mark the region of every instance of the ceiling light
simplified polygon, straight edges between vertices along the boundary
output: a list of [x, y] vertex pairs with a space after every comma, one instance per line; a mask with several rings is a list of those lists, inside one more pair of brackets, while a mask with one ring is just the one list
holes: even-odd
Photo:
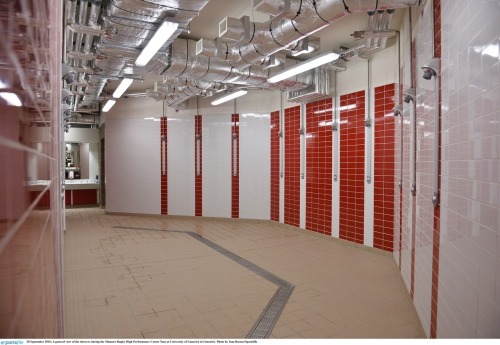
[[218, 105], [230, 100], [231, 100], [244, 95], [249, 91], [245, 90], [238, 90], [238, 91], [227, 93], [211, 102], [211, 105]]
[[290, 68], [285, 69], [267, 80], [267, 82], [272, 83], [276, 83], [291, 77], [309, 70], [323, 65], [338, 59], [340, 55], [336, 53], [332, 52], [326, 52], [308, 60], [299, 63]]
[[133, 79], [128, 78], [124, 78], [116, 89], [113, 94], [113, 98], [120, 98], [127, 89], [131, 84], [133, 81]]
[[114, 99], [110, 99], [110, 101], [109, 99], [103, 108], [102, 107], [102, 112], [108, 112], [111, 108], [116, 102], [116, 100]]
[[137, 58], [135, 62], [136, 65], [141, 67], [146, 65], [151, 59], [166, 42], [174, 33], [178, 27], [178, 23], [164, 21], [153, 36]]
[[8, 105], [17, 107], [21, 107], [22, 105], [22, 103], [17, 94], [9, 92], [0, 92], [0, 97], [4, 99], [7, 103]]

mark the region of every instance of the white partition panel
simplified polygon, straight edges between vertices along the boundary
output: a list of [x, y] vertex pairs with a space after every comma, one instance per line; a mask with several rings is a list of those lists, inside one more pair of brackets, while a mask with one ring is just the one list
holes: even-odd
[[209, 115], [203, 116], [202, 127], [202, 141], [203, 145], [202, 162], [203, 171], [202, 176], [202, 215], [209, 217], [218, 217], [231, 218], [231, 114], [225, 115]]
[[270, 220], [270, 114], [256, 114], [250, 113], [240, 115], [239, 121], [240, 149], [239, 212], [240, 218]]
[[150, 121], [134, 118], [106, 119], [106, 144], [105, 148], [106, 164], [106, 210], [110, 212], [153, 214], [160, 214], [160, 146], [159, 142], [160, 134], [159, 122]]
[[194, 117], [190, 116], [175, 118], [168, 118], [167, 131], [167, 149], [168, 183], [168, 215], [176, 215], [195, 216], [195, 187], [194, 183], [195, 179], [194, 134]]

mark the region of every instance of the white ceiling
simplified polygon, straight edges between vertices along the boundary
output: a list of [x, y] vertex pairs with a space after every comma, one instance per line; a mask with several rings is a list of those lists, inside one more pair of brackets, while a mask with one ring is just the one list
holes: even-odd
[[[197, 17], [190, 23], [190, 33], [181, 36], [197, 40], [201, 38], [215, 39], [218, 35], [218, 24], [226, 17], [240, 18], [244, 15], [248, 15], [252, 21], [259, 22], [269, 21], [269, 17], [258, 12], [253, 11], [253, 0], [211, 0]], [[366, 26], [367, 15], [364, 13], [357, 13], [348, 15], [313, 35], [320, 38], [321, 42], [321, 51], [328, 49], [337, 49], [343, 44], [350, 46], [354, 45], [355, 41], [351, 35], [355, 30], [363, 30]], [[161, 80], [161, 76], [150, 75], [146, 75], [143, 82], [135, 81], [128, 90], [127, 93], [132, 93], [145, 92], [146, 88], [151, 88], [156, 80]], [[391, 28], [398, 29], [403, 16], [404, 10], [397, 10], [393, 19]], [[120, 81], [111, 81], [107, 87], [108, 92], [113, 92]]]

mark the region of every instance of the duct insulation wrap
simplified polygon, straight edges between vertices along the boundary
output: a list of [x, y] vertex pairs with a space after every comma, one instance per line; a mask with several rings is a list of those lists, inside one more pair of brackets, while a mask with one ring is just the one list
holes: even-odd
[[208, 2], [208, 0], [199, 0], [201, 1], [191, 0], [163, 1], [144, 0], [111, 0], [107, 8], [107, 14], [112, 17], [125, 18], [133, 19], [137, 21], [160, 24], [165, 19], [172, 18], [176, 22], [182, 24], [187, 24], [199, 13]]
[[[105, 15], [102, 16], [102, 25], [100, 29], [105, 33], [101, 36], [96, 58], [92, 65], [95, 73], [89, 81], [90, 86], [85, 90], [84, 104], [89, 104], [97, 99], [104, 85], [109, 77], [123, 76], [123, 69], [127, 65], [127, 74], [144, 74], [148, 73], [159, 74], [163, 72], [168, 64], [165, 55], [165, 50], [161, 51], [144, 67], [135, 67], [134, 62], [140, 52], [153, 36], [160, 24], [166, 19], [185, 27], [203, 8], [209, 0], [109, 0], [104, 10]], [[97, 24], [100, 7], [97, 3], [93, 3], [89, 11], [87, 6], [78, 6], [70, 2], [66, 15], [66, 23], [73, 23], [98, 28]], [[84, 33], [70, 33], [67, 42], [71, 43], [67, 50], [74, 50], [72, 44], [75, 35], [76, 47], [81, 47]], [[94, 37], [86, 37], [84, 51], [89, 51]], [[180, 33], [179, 28], [165, 44], [164, 47], [168, 47]], [[74, 67], [86, 67], [80, 63], [76, 63]], [[84, 22], [88, 17], [88, 23]]]
[[[251, 41], [237, 49], [230, 49], [226, 60], [233, 61], [239, 59], [233, 55], [240, 55], [246, 65], [260, 64], [264, 58], [281, 50], [286, 49], [295, 44], [301, 39], [312, 34], [347, 15], [347, 11], [343, 0], [320, 0], [316, 1], [288, 0], [264, 0], [257, 4], [257, 8], [272, 9], [282, 9], [281, 12], [273, 10], [274, 19], [264, 23], [254, 23], [255, 30]], [[379, 0], [378, 5], [379, 10], [402, 8], [421, 5], [425, 0]], [[350, 13], [373, 11], [375, 4], [375, 0], [359, 0], [355, 1], [347, 1]], [[290, 13], [295, 13], [294, 17], [290, 19]], [[290, 7], [286, 8], [288, 3]]]
[[107, 81], [107, 78], [104, 78], [92, 75], [89, 80], [89, 85], [85, 91], [86, 95], [83, 98], [83, 102], [78, 106], [85, 106], [90, 105], [96, 102], [98, 97], [101, 93]]

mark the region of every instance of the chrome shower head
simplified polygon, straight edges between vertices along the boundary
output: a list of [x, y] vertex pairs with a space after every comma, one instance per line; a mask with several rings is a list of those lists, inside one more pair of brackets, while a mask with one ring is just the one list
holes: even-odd
[[433, 76], [437, 78], [439, 74], [440, 69], [439, 66], [439, 59], [437, 58], [433, 58], [427, 63], [422, 66], [423, 72], [424, 70], [423, 78], [427, 80], [430, 80]]
[[410, 103], [408, 102], [413, 101], [415, 104], [416, 94], [416, 90], [413, 88], [407, 88], [403, 93], [403, 99], [405, 103]]

